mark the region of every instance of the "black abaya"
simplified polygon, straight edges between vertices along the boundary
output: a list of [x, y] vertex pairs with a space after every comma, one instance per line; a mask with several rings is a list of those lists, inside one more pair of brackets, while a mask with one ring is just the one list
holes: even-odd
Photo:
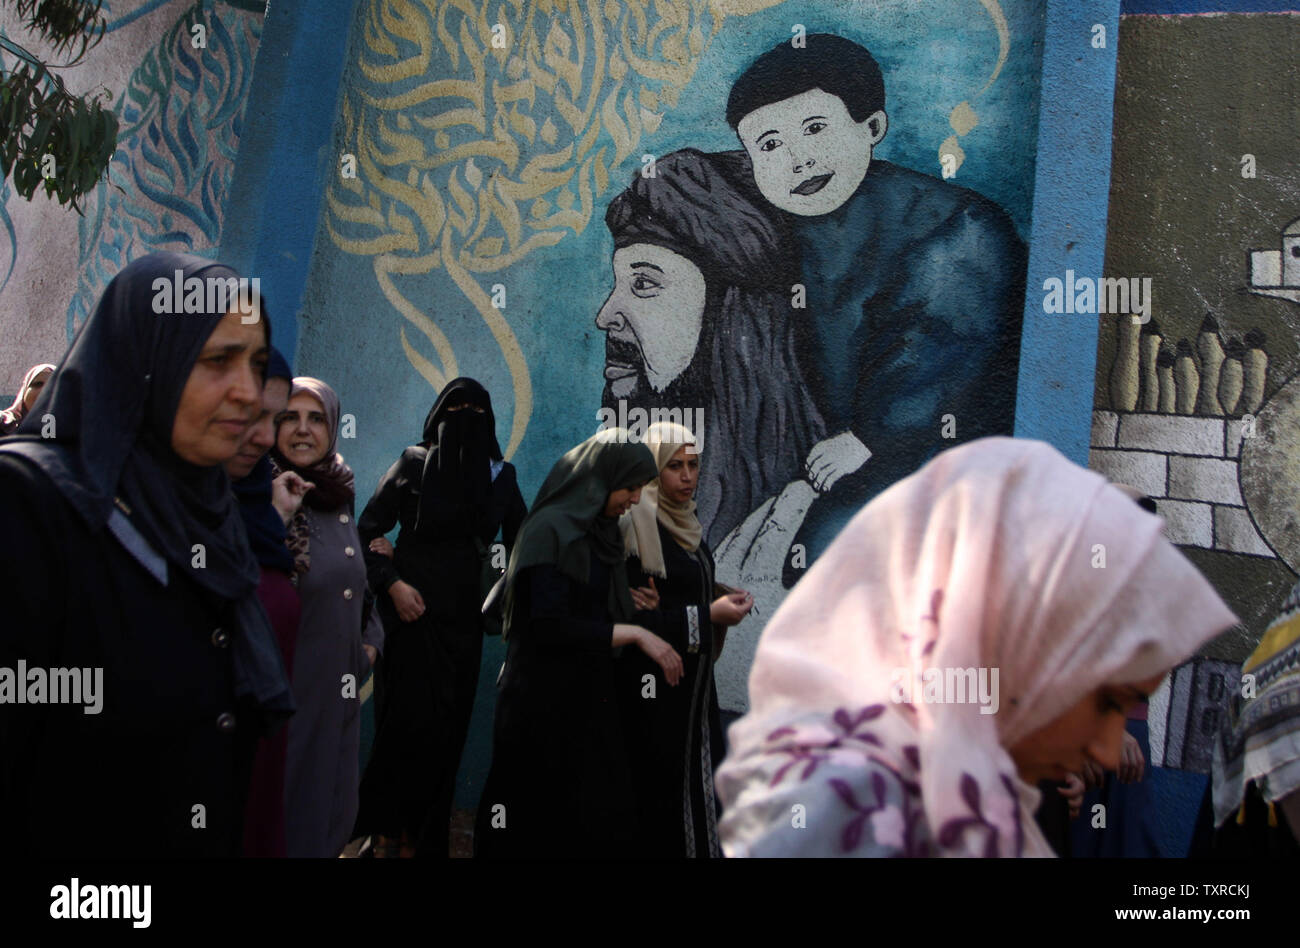
[[[444, 858], [448, 853], [450, 816], [457, 772], [471, 717], [478, 680], [483, 639], [480, 577], [484, 550], [500, 528], [509, 549], [526, 512], [513, 466], [502, 461], [489, 489], [487, 509], [474, 534], [455, 499], [425, 499], [423, 533], [416, 532], [427, 449], [412, 446], [384, 476], [357, 523], [363, 546], [402, 523], [392, 559], [366, 551], [369, 576], [387, 633], [385, 651], [376, 669], [376, 730], [374, 744], [362, 783], [356, 835], [377, 833], [396, 838], [405, 830], [417, 843], [418, 854]], [[399, 579], [418, 589], [425, 604], [425, 613], [411, 624], [400, 621], [387, 589]]]
[[610, 567], [592, 555], [588, 583], [578, 583], [549, 564], [528, 567], [519, 574], [512, 625], [496, 708], [492, 767], [479, 803], [475, 837], [475, 856], [482, 858], [604, 858], [636, 855], [636, 810], [614, 688], [613, 626], [608, 603]]

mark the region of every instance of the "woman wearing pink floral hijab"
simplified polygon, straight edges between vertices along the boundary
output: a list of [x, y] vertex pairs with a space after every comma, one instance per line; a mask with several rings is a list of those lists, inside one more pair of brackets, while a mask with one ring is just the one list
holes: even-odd
[[1112, 769], [1118, 764], [1126, 708], [1156, 687], [1165, 672], [1236, 621], [1206, 580], [1161, 534], [1161, 523], [1098, 475], [1074, 465], [1045, 443], [991, 437], [950, 450], [883, 493], [857, 514], [787, 598], [762, 635], [750, 678], [751, 711], [730, 729], [730, 754], [718, 773], [723, 847], [728, 856], [1052, 856], [1033, 818], [1040, 796], [1033, 783], [1077, 771], [1086, 758]]

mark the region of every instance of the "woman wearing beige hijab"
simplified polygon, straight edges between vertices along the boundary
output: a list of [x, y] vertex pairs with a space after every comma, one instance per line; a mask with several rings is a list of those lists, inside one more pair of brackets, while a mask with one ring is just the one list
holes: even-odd
[[641, 501], [621, 518], [630, 581], [638, 608], [654, 609], [655, 631], [682, 656], [684, 669], [679, 682], [666, 678], [662, 670], [639, 650], [625, 649], [617, 664], [619, 703], [638, 808], [639, 855], [667, 858], [720, 856], [713, 774], [724, 747], [712, 671], [726, 628], [741, 621], [753, 605], [752, 596], [739, 590], [716, 595], [713, 556], [703, 539], [693, 497], [698, 482], [701, 459], [693, 433], [678, 423], [651, 424], [642, 442], [654, 453], [659, 476], [643, 489]]
[[1086, 760], [1112, 770], [1118, 765], [1126, 710], [1156, 687], [1166, 672], [1236, 620], [1201, 574], [1161, 535], [1162, 520], [1143, 511], [1099, 475], [1078, 467], [1044, 443], [991, 437], [952, 449], [880, 495], [855, 516], [789, 596], [763, 633], [750, 678], [751, 711], [731, 728], [730, 754], [718, 774], [723, 848], [728, 855], [1052, 856], [1033, 818], [1040, 796], [1033, 783], [1079, 771]]

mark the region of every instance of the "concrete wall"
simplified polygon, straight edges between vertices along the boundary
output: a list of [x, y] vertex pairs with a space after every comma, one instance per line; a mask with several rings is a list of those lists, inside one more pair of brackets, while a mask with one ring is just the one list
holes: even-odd
[[1297, 505], [1296, 387], [1288, 382], [1300, 369], [1295, 288], [1284, 277], [1284, 231], [1300, 214], [1294, 151], [1294, 109], [1300, 76], [1292, 51], [1300, 34], [1300, 4], [1132, 0], [1121, 20], [1105, 268], [1108, 277], [1150, 278], [1149, 320], [1113, 315], [1099, 317], [1090, 467], [1153, 496], [1170, 538], [1202, 569], [1242, 620], [1169, 679], [1151, 703], [1152, 758], [1164, 768], [1154, 788], [1161, 845], [1171, 856], [1185, 852], [1209, 767], [1209, 747], [1240, 668], [1297, 576], [1293, 534]]
[[[132, 258], [163, 248], [213, 257], [222, 243], [226, 199], [239, 150], [244, 108], [250, 88], [265, 4], [250, 0], [205, 2], [128, 0], [106, 7], [106, 35], [78, 66], [58, 72], [70, 91], [82, 95], [98, 92], [105, 96], [119, 119], [119, 144], [108, 178], [84, 204], [84, 217], [37, 194], [30, 203], [17, 197], [7, 183], [0, 191], [0, 310], [5, 316], [0, 337], [0, 392], [14, 392], [30, 364], [59, 361], [72, 335], [89, 314], [108, 280]], [[38, 54], [42, 52], [7, 6], [0, 14], [0, 29]], [[48, 61], [65, 61], [67, 56], [54, 55]]]

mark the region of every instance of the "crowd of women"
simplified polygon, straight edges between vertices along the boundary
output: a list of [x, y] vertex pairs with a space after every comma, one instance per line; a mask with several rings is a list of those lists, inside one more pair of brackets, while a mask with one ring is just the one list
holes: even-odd
[[[562, 454], [527, 507], [517, 473], [500, 451], [489, 392], [469, 377], [447, 383], [424, 421], [421, 437], [394, 461], [359, 514], [353, 473], [338, 451], [341, 398], [324, 380], [295, 376], [273, 343], [264, 299], [254, 320], [237, 311], [158, 317], [149, 305], [157, 277], [238, 277], [228, 266], [160, 252], [136, 260], [115, 277], [59, 364], [34, 366], [0, 424], [0, 568], [11, 580], [0, 644], [3, 669], [102, 668], [103, 711], [0, 696], [0, 801], [15, 852], [40, 856], [338, 856], [352, 839], [369, 838], [374, 856], [447, 855], [449, 818], [478, 683], [485, 626], [498, 619], [507, 650], [497, 683], [490, 771], [479, 802], [473, 842], [479, 857], [802, 855], [1047, 855], [1061, 850], [1042, 806], [1068, 796], [1077, 810], [1084, 775], [1141, 775], [1143, 757], [1124, 727], [1167, 672], [1237, 621], [1207, 581], [1163, 536], [1160, 519], [1114, 486], [1038, 442], [990, 437], [948, 450], [865, 505], [799, 581], [762, 634], [750, 678], [750, 711], [724, 735], [712, 673], [728, 634], [753, 608], [751, 594], [722, 585], [694, 502], [705, 473], [724, 496], [729, 482], [687, 427], [661, 422], [639, 438], [608, 428]], [[1215, 820], [1268, 806], [1271, 824], [1295, 824], [1300, 755], [1298, 715], [1267, 712], [1239, 700], [1216, 759]], [[1293, 602], [1250, 661], [1274, 710], [1295, 685], [1300, 608]], [[996, 669], [997, 705], [920, 698], [931, 669]], [[363, 773], [360, 766], [360, 707], [372, 668], [376, 736]], [[500, 577], [488, 552], [499, 536], [509, 556]], [[899, 672], [918, 685], [899, 698]]]
[[[5, 421], [14, 429], [0, 447], [4, 541], [34, 580], [14, 588], [0, 648], [0, 668], [103, 668], [103, 713], [36, 700], [0, 703], [1, 807], [12, 816], [17, 851], [33, 854], [335, 856], [356, 836], [372, 837], [375, 856], [446, 855], [453, 790], [477, 685], [483, 638], [482, 593], [488, 546], [501, 534], [510, 554], [503, 625], [511, 648], [502, 679], [496, 761], [490, 782], [510, 804], [509, 832], [492, 833], [483, 851], [522, 854], [633, 842], [672, 855], [719, 853], [712, 771], [723, 747], [711, 669], [725, 627], [743, 619], [750, 599], [738, 590], [715, 595], [711, 560], [691, 501], [701, 462], [686, 428], [655, 429], [644, 444], [602, 436], [563, 457], [528, 514], [513, 467], [501, 457], [489, 394], [471, 378], [448, 383], [428, 415], [420, 443], [403, 451], [358, 517], [353, 473], [338, 452], [340, 397], [321, 379], [295, 376], [272, 342], [264, 300], [254, 320], [235, 310], [160, 320], [148, 304], [154, 280], [180, 270], [186, 278], [228, 277], [230, 268], [194, 257], [151, 253], [116, 276], [59, 365], [33, 368]], [[594, 802], [608, 811], [584, 834], [555, 833], [549, 808]], [[359, 772], [360, 690], [373, 665], [376, 735], [364, 776]], [[628, 560], [619, 521], [644, 489], [649, 516], [627, 520]], [[537, 741], [538, 734], [576, 730], [572, 742]]]

